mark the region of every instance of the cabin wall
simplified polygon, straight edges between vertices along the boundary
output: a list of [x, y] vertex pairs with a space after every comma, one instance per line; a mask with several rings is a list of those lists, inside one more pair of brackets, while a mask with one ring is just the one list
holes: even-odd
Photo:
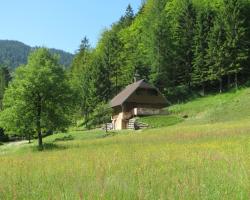
[[113, 127], [115, 130], [120, 130], [125, 129], [127, 128], [128, 120], [133, 117], [133, 113], [131, 112], [121, 112], [117, 115], [113, 115], [112, 117], [112, 121]]
[[137, 107], [139, 108], [134, 108], [133, 111], [134, 116], [146, 116], [155, 115], [168, 114], [168, 112], [162, 109], [154, 108], [149, 108]]
[[114, 131], [115, 130], [120, 130], [127, 129], [128, 124], [129, 120], [135, 116], [145, 116], [156, 115], [167, 114], [169, 113], [165, 110], [157, 108], [151, 108], [139, 107], [137, 108], [133, 108], [129, 111], [123, 112], [118, 113], [120, 114], [114, 114], [112, 117], [112, 122]]

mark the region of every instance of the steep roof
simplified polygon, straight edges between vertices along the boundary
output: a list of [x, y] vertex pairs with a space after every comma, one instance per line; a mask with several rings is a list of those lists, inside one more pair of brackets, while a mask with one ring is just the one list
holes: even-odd
[[160, 95], [161, 101], [162, 99], [162, 104], [166, 104], [167, 106], [167, 101], [163, 95], [161, 94], [157, 88], [145, 82], [144, 79], [143, 79], [129, 85], [116, 96], [112, 99], [110, 103], [111, 107], [114, 107], [122, 105], [138, 88], [145, 89], [152, 89], [157, 90], [157, 91]]

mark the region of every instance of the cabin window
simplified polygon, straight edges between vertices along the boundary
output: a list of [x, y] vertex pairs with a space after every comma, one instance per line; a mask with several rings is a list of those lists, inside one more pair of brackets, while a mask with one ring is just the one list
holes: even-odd
[[158, 96], [158, 92], [155, 90], [148, 90], [148, 94], [151, 96]]

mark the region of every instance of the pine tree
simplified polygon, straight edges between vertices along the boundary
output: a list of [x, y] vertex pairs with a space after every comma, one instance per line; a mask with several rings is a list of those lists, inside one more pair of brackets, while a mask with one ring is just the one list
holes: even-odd
[[120, 19], [119, 24], [120, 22], [123, 26], [124, 27], [129, 27], [127, 26], [131, 25], [132, 22], [134, 18], [134, 12], [132, 6], [129, 4], [126, 9], [125, 13]]
[[78, 53], [76, 54], [74, 58], [70, 69], [71, 83], [73, 88], [74, 88], [78, 95], [77, 96], [78, 104], [76, 105], [80, 105], [76, 108], [75, 114], [76, 112], [76, 118], [83, 117], [81, 116], [87, 117], [88, 114], [88, 110], [89, 106], [86, 99], [87, 99], [88, 93], [88, 87], [90, 77], [88, 77], [89, 67], [89, 63], [92, 55], [92, 51], [88, 40], [85, 36], [84, 38], [81, 42]]
[[208, 80], [208, 76], [209, 70], [205, 62], [205, 57], [207, 52], [208, 46], [208, 34], [210, 30], [213, 25], [213, 21], [214, 13], [211, 9], [212, 8], [204, 8], [206, 9], [201, 8], [201, 9], [197, 11], [197, 15], [195, 29], [194, 42], [193, 46], [194, 58], [192, 64], [193, 64], [192, 75], [192, 85], [197, 86], [202, 86], [202, 90], [203, 96], [205, 93], [205, 85]]
[[172, 50], [174, 53], [176, 77], [176, 85], [184, 85], [188, 87], [191, 85], [191, 78], [192, 66], [193, 54], [192, 50], [193, 42], [194, 31], [195, 19], [195, 11], [192, 2], [189, 0], [182, 0], [176, 5], [180, 5], [178, 12], [176, 11], [172, 17], [176, 19], [172, 22], [173, 42], [174, 45]]
[[215, 18], [213, 26], [209, 34], [208, 39], [208, 46], [206, 58], [206, 64], [209, 69], [209, 74], [208, 79], [211, 81], [218, 81], [219, 83], [219, 92], [221, 93], [223, 89], [223, 75], [224, 77], [227, 72], [226, 71], [227, 60], [226, 60], [225, 39], [225, 30], [223, 20], [223, 18], [221, 14], [217, 14]]
[[234, 77], [235, 88], [238, 89], [238, 75], [243, 69], [243, 64], [248, 58], [248, 51], [245, 44], [246, 36], [246, 29], [244, 26], [244, 20], [242, 16], [241, 15], [242, 5], [242, 1], [238, 0], [224, 0], [224, 5], [225, 9], [223, 13], [224, 20], [225, 26], [226, 38], [225, 45], [227, 53], [226, 55], [228, 60], [227, 65], [227, 74], [229, 78], [232, 74]]
[[154, 43], [154, 61], [152, 67], [151, 76], [151, 80], [162, 92], [168, 87], [169, 87], [173, 86], [174, 80], [174, 70], [172, 66], [171, 58], [172, 58], [171, 50], [172, 46], [172, 42], [170, 36], [170, 31], [169, 26], [167, 22], [167, 17], [165, 11], [159, 11], [157, 12], [161, 12], [157, 21], [155, 24], [153, 35], [154, 35], [153, 39]]
[[90, 49], [89, 39], [85, 36], [81, 41], [80, 48], [79, 46], [79, 51], [86, 51]]
[[115, 26], [114, 24], [112, 30], [108, 30], [106, 31], [102, 34], [102, 38], [97, 47], [97, 52], [99, 59], [100, 63], [96, 64], [94, 64], [100, 68], [101, 68], [107, 72], [105, 78], [110, 81], [111, 81], [112, 85], [106, 88], [108, 90], [107, 93], [111, 96], [113, 96], [118, 93], [118, 92], [120, 88], [120, 80], [119, 82], [120, 71], [122, 66], [120, 63], [119, 56], [122, 45], [118, 36], [119, 31], [121, 27], [117, 24]]

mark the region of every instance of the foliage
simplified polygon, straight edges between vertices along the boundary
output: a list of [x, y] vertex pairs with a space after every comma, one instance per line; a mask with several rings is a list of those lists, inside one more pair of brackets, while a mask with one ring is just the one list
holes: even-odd
[[102, 104], [97, 105], [87, 122], [86, 121], [87, 127], [95, 127], [95, 126], [107, 123], [111, 121], [112, 110], [109, 105], [101, 103]]
[[9, 139], [8, 135], [5, 135], [4, 130], [3, 128], [0, 128], [0, 142], [5, 142], [9, 141]]
[[142, 5], [138, 13], [134, 14], [130, 4], [124, 15], [108, 29], [104, 30], [96, 47], [92, 49], [87, 45], [86, 52], [82, 47], [76, 56], [71, 69], [76, 74], [80, 74], [76, 78], [83, 89], [79, 93], [80, 100], [84, 105], [81, 110], [84, 114], [84, 118], [88, 118], [99, 103], [106, 103], [127, 85], [131, 83], [134, 75], [137, 70], [141, 77], [154, 84], [172, 103], [177, 102], [183, 102], [191, 97], [216, 91], [221, 92], [231, 89], [233, 85], [237, 88], [239, 84], [244, 84], [250, 77], [249, 61], [250, 35], [249, 25], [250, 17], [249, 13], [250, 9], [250, 2], [247, 0], [177, 0], [147, 0]]
[[11, 79], [11, 76], [9, 70], [6, 66], [0, 66], [0, 112], [2, 109], [2, 102], [4, 95], [5, 90], [8, 86], [9, 83]]
[[58, 63], [58, 59], [47, 50], [42, 48], [35, 51], [29, 56], [28, 64], [20, 67], [16, 70], [13, 80], [7, 89], [3, 100], [4, 109], [1, 115], [1, 126], [6, 129], [7, 132], [11, 133], [11, 132], [15, 133], [33, 135], [36, 131], [39, 141], [39, 147], [42, 148], [42, 132], [61, 130], [67, 128], [70, 123], [70, 114], [72, 110], [72, 102], [73, 94], [70, 87], [64, 70]]

